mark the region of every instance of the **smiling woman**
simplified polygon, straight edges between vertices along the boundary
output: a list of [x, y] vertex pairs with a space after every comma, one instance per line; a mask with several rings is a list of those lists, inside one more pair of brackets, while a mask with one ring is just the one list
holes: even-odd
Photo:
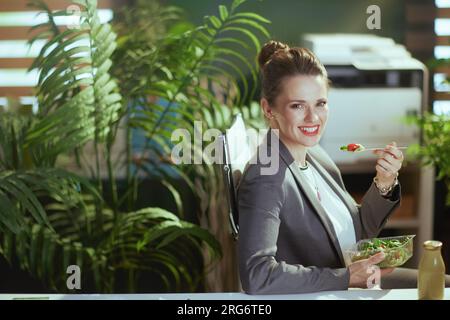
[[290, 49], [287, 45], [273, 41], [268, 43], [259, 55], [259, 63], [264, 75], [263, 85], [263, 97], [260, 102], [265, 115], [269, 120], [271, 128], [278, 129], [282, 140], [291, 153], [297, 153], [294, 157], [299, 159], [301, 165], [305, 167], [305, 148], [317, 144], [325, 127], [328, 116], [327, 96], [328, 86], [327, 72], [311, 51], [305, 48]]
[[328, 80], [325, 68], [310, 50], [303, 48], [291, 48], [287, 45], [276, 41], [269, 41], [261, 50], [258, 58], [262, 74], [262, 90], [261, 107], [270, 127], [269, 133], [255, 154], [267, 154], [276, 139], [280, 148], [271, 157], [279, 157], [278, 171], [271, 174], [264, 174], [262, 169], [267, 165], [260, 160], [251, 160], [245, 169], [238, 187], [239, 235], [239, 265], [242, 287], [249, 294], [283, 294], [313, 292], [325, 290], [344, 290], [350, 287], [370, 287], [374, 282], [384, 287], [416, 287], [417, 274], [414, 270], [398, 269], [390, 275], [392, 268], [383, 269], [376, 273], [374, 266], [383, 262], [386, 258], [382, 252], [365, 259], [346, 263], [343, 254], [359, 240], [376, 237], [382, 229], [387, 219], [400, 204], [401, 190], [397, 178], [404, 156], [394, 142], [377, 151], [378, 159], [374, 164], [376, 175], [361, 204], [357, 204], [346, 190], [339, 169], [325, 151], [318, 145], [326, 126], [329, 110], [327, 102], [328, 90]]
[[[261, 104], [265, 114], [269, 119], [272, 128], [279, 129], [281, 138], [289, 149], [298, 153], [299, 157], [301, 152], [306, 148], [295, 148], [294, 146], [302, 145], [306, 147], [317, 144], [324, 129], [328, 118], [327, 92], [326, 79], [321, 75], [297, 75], [285, 79], [283, 88], [272, 105], [273, 109], [266, 98], [262, 99]], [[306, 165], [303, 161], [300, 165]]]

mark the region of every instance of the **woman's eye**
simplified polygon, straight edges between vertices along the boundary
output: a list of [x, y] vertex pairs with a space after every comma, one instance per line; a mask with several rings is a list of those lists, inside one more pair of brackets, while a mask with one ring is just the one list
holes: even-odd
[[304, 109], [304, 106], [300, 104], [295, 104], [291, 106], [293, 107], [291, 108], [296, 109]]
[[327, 103], [323, 101], [319, 103], [318, 102], [317, 106], [322, 107], [324, 107], [326, 104]]

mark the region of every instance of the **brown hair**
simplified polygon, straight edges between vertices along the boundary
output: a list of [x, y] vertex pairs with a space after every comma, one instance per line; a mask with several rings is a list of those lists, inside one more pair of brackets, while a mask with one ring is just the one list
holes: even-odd
[[271, 106], [274, 102], [281, 89], [281, 83], [284, 78], [297, 75], [321, 75], [328, 82], [327, 72], [325, 68], [312, 51], [306, 48], [296, 47], [291, 48], [286, 44], [277, 41], [271, 40], [264, 45], [258, 56], [258, 60], [262, 76], [262, 97], [266, 98]]

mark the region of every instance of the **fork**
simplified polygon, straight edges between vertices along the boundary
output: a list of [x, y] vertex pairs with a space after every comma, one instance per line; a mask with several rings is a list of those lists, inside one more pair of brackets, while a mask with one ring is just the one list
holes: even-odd
[[[381, 150], [385, 149], [383, 147], [380, 147], [376, 148], [366, 148], [362, 150], [356, 150], [353, 152], [361, 152], [368, 151]], [[397, 147], [397, 149], [406, 149], [409, 147], [405, 146], [400, 146], [402, 147]]]

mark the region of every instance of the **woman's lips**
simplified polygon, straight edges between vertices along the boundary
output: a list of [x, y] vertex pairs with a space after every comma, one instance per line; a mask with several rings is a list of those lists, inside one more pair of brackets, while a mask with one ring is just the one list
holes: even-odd
[[298, 127], [303, 134], [307, 136], [316, 136], [318, 134], [320, 125], [316, 125], [314, 126], [302, 126]]

